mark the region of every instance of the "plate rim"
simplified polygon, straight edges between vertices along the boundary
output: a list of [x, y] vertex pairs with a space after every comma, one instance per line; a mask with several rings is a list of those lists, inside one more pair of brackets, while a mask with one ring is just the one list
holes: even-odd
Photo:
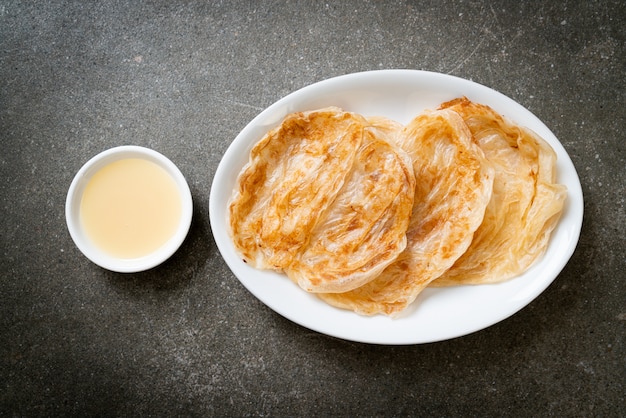
[[[436, 342], [464, 336], [489, 327], [508, 318], [528, 305], [550, 286], [570, 260], [577, 246], [581, 232], [584, 213], [584, 199], [578, 173], [569, 155], [557, 137], [538, 117], [520, 104], [502, 93], [474, 81], [452, 75], [422, 70], [400, 69], [385, 69], [344, 74], [312, 83], [283, 96], [258, 114], [242, 129], [229, 145], [222, 157], [214, 174], [209, 197], [209, 218], [214, 240], [225, 263], [240, 283], [260, 301], [272, 310], [289, 320], [313, 331], [345, 340], [362, 343], [388, 345], [409, 345]], [[450, 332], [423, 338], [415, 336], [402, 338], [380, 338], [333, 330], [318, 323], [304, 320], [294, 315], [292, 310], [268, 300], [250, 282], [248, 277], [240, 277], [239, 267], [226, 255], [234, 249], [226, 231], [225, 217], [220, 221], [218, 213], [225, 214], [227, 202], [219, 198], [218, 192], [222, 192], [221, 182], [229, 171], [228, 162], [245, 152], [245, 162], [250, 150], [256, 141], [245, 141], [256, 132], [257, 138], [279, 123], [286, 114], [303, 109], [296, 109], [299, 102], [309, 100], [308, 95], [321, 91], [331, 90], [338, 86], [359, 85], [365, 81], [375, 79], [391, 80], [389, 84], [395, 84], [399, 78], [407, 78], [442, 83], [453, 83], [473, 92], [469, 100], [484, 96], [488, 98], [487, 104], [495, 108], [494, 102], [513, 110], [513, 114], [523, 113], [524, 118], [529, 118], [545, 132], [539, 132], [548, 141], [558, 155], [557, 165], [560, 175], [565, 167], [575, 188], [568, 187], [566, 210], [573, 219], [568, 231], [567, 248], [563, 250], [557, 263], [551, 265], [549, 278], [542, 281], [518, 303], [490, 319], [484, 319], [474, 326], [465, 327], [461, 332]], [[254, 276], [279, 276], [285, 278], [296, 291], [316, 300], [326, 310], [331, 310], [340, 319], [345, 320], [347, 315], [356, 316], [372, 323], [394, 327], [400, 319], [393, 319], [379, 315], [372, 317], [365, 317], [327, 305], [312, 295], [308, 295], [285, 277], [277, 273], [253, 270]], [[554, 246], [554, 236], [563, 224], [563, 215], [552, 236], [548, 249]], [[425, 293], [439, 293], [454, 288], [428, 288]], [[460, 286], [466, 290], [481, 286]], [[511, 114], [504, 114], [510, 119], [516, 120]], [[239, 174], [240, 166], [234, 176]]]

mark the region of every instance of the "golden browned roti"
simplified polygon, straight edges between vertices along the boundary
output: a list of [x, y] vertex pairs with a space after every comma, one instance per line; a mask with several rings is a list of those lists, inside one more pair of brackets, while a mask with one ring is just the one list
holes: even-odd
[[493, 193], [485, 214], [485, 219], [476, 232], [470, 247], [452, 267], [434, 282], [432, 286], [448, 286], [462, 284], [479, 284], [505, 281], [524, 272], [547, 248], [550, 235], [555, 227], [562, 212], [567, 193], [566, 187], [556, 183], [556, 154], [546, 141], [530, 130], [516, 125], [486, 106], [474, 103], [464, 97], [442, 104], [441, 108], [452, 110], [460, 114], [472, 133], [476, 141], [496, 170]]
[[229, 222], [234, 243], [244, 260], [255, 267], [283, 271], [308, 292], [348, 291], [373, 279], [405, 249], [406, 233], [413, 204], [415, 178], [408, 155], [386, 139], [386, 135], [371, 128], [363, 117], [334, 108], [289, 115], [279, 126], [268, 133], [252, 150], [249, 162], [240, 175], [229, 206]]
[[547, 248], [549, 237], [559, 218], [566, 195], [565, 186], [555, 184], [556, 155], [547, 143], [535, 134], [506, 120], [489, 107], [461, 98], [442, 104], [438, 110], [424, 111], [405, 126], [384, 117], [365, 117], [333, 107], [288, 115], [279, 126], [267, 133], [252, 149], [249, 162], [240, 173], [229, 205], [228, 222], [233, 243], [244, 261], [257, 268], [283, 272], [303, 289], [316, 295], [331, 305], [366, 315], [383, 314], [395, 316], [412, 303], [425, 287], [489, 283], [510, 279], [526, 270]]

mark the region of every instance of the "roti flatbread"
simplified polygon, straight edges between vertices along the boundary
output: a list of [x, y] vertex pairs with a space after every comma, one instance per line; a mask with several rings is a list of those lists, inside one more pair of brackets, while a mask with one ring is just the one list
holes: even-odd
[[240, 174], [229, 207], [229, 223], [232, 239], [243, 260], [257, 268], [281, 271], [292, 262], [294, 257], [309, 240], [310, 232], [339, 191], [350, 169], [363, 137], [362, 117], [333, 108], [320, 110], [288, 115], [282, 123], [263, 137], [251, 150], [249, 161]]
[[492, 197], [487, 208], [483, 222], [476, 232], [471, 245], [453, 267], [431, 284], [435, 286], [494, 283], [507, 280], [522, 273], [546, 251], [551, 232], [555, 227], [562, 212], [567, 193], [566, 187], [556, 183], [556, 154], [546, 141], [530, 130], [519, 126], [499, 115], [490, 107], [472, 102], [464, 97], [440, 105], [442, 109], [452, 110], [460, 114], [488, 159], [496, 169]]
[[365, 284], [373, 279], [406, 248], [406, 232], [412, 210], [415, 181], [411, 159], [406, 153], [386, 140], [388, 132], [366, 127], [363, 141], [357, 152], [350, 172], [336, 198], [312, 231], [309, 244], [285, 270], [288, 276], [308, 292], [344, 292]]

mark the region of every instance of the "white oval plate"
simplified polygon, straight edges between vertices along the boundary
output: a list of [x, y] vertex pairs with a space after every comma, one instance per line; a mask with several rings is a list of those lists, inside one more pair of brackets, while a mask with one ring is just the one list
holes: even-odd
[[[505, 319], [520, 310], [546, 289], [559, 274], [573, 253], [578, 241], [583, 219], [583, 196], [577, 172], [565, 149], [555, 136], [539, 119], [521, 105], [500, 93], [477, 83], [444, 74], [412, 70], [384, 70], [345, 75], [315, 83], [292, 93], [270, 106], [251, 121], [235, 139], [226, 152], [216, 171], [210, 195], [210, 221], [216, 243], [229, 268], [247, 289], [270, 308], [292, 321], [317, 332], [351, 341], [394, 345], [427, 343], [459, 337], [485, 328]], [[405, 124], [425, 108], [434, 109], [444, 102], [461, 96], [489, 106], [519, 124], [532, 129], [548, 141], [557, 153], [558, 182], [567, 185], [568, 197], [562, 218], [553, 234], [546, 254], [523, 275], [501, 284], [426, 289], [401, 316], [393, 319], [383, 316], [368, 317], [332, 307], [302, 290], [284, 275], [254, 269], [242, 262], [236, 253], [228, 234], [225, 221], [228, 201], [240, 171], [248, 160], [250, 148], [269, 130], [276, 126], [288, 113], [315, 109], [333, 105], [368, 116], [381, 115]]]

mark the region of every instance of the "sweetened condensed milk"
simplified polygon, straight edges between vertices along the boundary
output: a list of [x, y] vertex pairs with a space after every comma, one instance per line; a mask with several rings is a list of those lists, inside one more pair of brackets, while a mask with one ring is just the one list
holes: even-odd
[[110, 163], [95, 173], [85, 187], [80, 205], [80, 221], [87, 235], [94, 245], [114, 257], [131, 259], [148, 255], [166, 243], [176, 233], [182, 214], [182, 201], [180, 192], [173, 178], [161, 167], [155, 163], [141, 158], [127, 158]]

